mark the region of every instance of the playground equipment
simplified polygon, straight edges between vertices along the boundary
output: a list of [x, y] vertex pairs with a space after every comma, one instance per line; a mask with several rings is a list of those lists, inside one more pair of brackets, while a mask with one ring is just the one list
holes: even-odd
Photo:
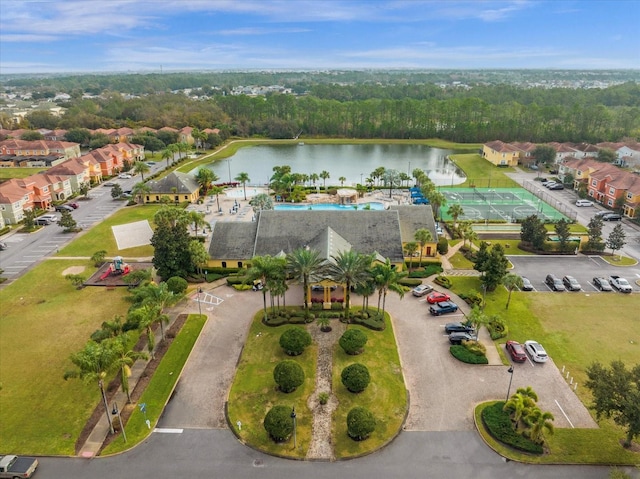
[[131, 270], [130, 266], [125, 262], [121, 256], [116, 256], [113, 260], [108, 269], [100, 276], [100, 280], [104, 280], [111, 275], [127, 275]]

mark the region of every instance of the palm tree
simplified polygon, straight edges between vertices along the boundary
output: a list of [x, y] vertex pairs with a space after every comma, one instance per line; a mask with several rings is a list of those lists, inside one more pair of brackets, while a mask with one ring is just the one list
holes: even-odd
[[554, 427], [552, 422], [554, 418], [553, 414], [549, 412], [543, 412], [538, 408], [534, 408], [524, 419], [529, 428], [529, 438], [533, 441], [539, 443], [544, 442], [544, 432], [546, 431], [550, 434], [554, 434]]
[[414, 234], [414, 238], [418, 243], [420, 247], [419, 263], [419, 267], [423, 266], [422, 265], [422, 258], [424, 250], [425, 245], [432, 240], [432, 236], [430, 231], [424, 228], [419, 228]]
[[[138, 325], [139, 330], [144, 330], [147, 335], [147, 348], [150, 356], [154, 359], [155, 337], [153, 330], [153, 325], [157, 322], [160, 315], [158, 307], [151, 304], [146, 304], [131, 311], [129, 314]], [[162, 319], [160, 321], [162, 325]]]
[[268, 321], [268, 315], [266, 298], [267, 286], [268, 282], [270, 281], [280, 273], [281, 269], [276, 258], [269, 255], [262, 256], [256, 256], [251, 259], [251, 267], [248, 271], [248, 277], [255, 281], [256, 280], [260, 280], [263, 286], [262, 290], [263, 298], [264, 317], [263, 320], [264, 322]]
[[516, 393], [528, 398], [529, 398], [535, 402], [539, 401], [538, 400], [538, 396], [532, 388], [531, 386], [527, 386], [526, 388], [517, 388]]
[[433, 208], [436, 219], [441, 216], [440, 212], [440, 208], [446, 204], [446, 198], [443, 193], [435, 189], [435, 187], [431, 189], [424, 195], [429, 201]]
[[219, 177], [211, 170], [207, 168], [199, 168], [195, 176], [195, 179], [199, 185], [203, 196], [206, 196], [213, 183], [214, 182], [219, 180]]
[[346, 179], [344, 176], [340, 176], [342, 177], [339, 177], [339, 180], [341, 184], [341, 186], [344, 186], [344, 181], [345, 183]]
[[309, 177], [312, 182], [314, 187], [319, 178], [320, 178], [318, 174], [316, 173], [312, 173]]
[[459, 204], [453, 204], [448, 208], [447, 213], [448, 215], [452, 217], [454, 223], [453, 224], [453, 225], [454, 230], [457, 226], [457, 220], [459, 216], [463, 216], [464, 215], [464, 211], [461, 205]]
[[508, 298], [505, 309], [508, 309], [510, 302], [512, 292], [516, 287], [521, 289], [523, 286], [523, 281], [520, 276], [513, 273], [509, 273], [503, 277], [502, 280], [503, 285], [506, 287], [509, 293]]
[[218, 211], [221, 211], [219, 201], [219, 194], [221, 194], [224, 190], [225, 189], [219, 186], [212, 186], [209, 190], [208, 194], [216, 196], [217, 208]]
[[404, 245], [405, 254], [410, 257], [409, 262], [409, 272], [410, 274], [412, 270], [413, 260], [413, 256], [418, 250], [419, 246], [417, 242], [409, 242]]
[[144, 181], [144, 174], [150, 171], [150, 167], [145, 163], [141, 161], [136, 161], [132, 169], [135, 174], [140, 173], [142, 181]]
[[90, 382], [97, 381], [98, 387], [100, 391], [111, 433], [113, 434], [114, 432], [105, 392], [104, 385], [104, 381], [110, 373], [116, 366], [116, 355], [108, 342], [97, 343], [93, 341], [89, 341], [82, 350], [71, 355], [70, 359], [77, 369], [65, 372], [63, 377], [66, 380], [70, 378], [78, 378], [86, 382]]
[[174, 155], [174, 151], [168, 146], [168, 147], [161, 151], [161, 158], [166, 160], [167, 162], [167, 167], [168, 169], [170, 165], [169, 160], [172, 160]]
[[349, 319], [350, 299], [351, 287], [356, 287], [365, 282], [370, 277], [369, 268], [373, 259], [371, 255], [364, 255], [352, 250], [339, 252], [337, 255], [331, 257], [332, 261], [328, 268], [328, 275], [337, 283], [344, 284], [345, 296], [345, 317]]
[[386, 302], [386, 297], [389, 290], [396, 292], [402, 300], [405, 291], [402, 285], [399, 284], [399, 280], [404, 277], [407, 273], [398, 272], [395, 266], [391, 264], [389, 259], [387, 259], [384, 264], [377, 263], [371, 270], [371, 274], [378, 289], [378, 312], [380, 312], [380, 304], [382, 299], [382, 317], [384, 317]]
[[319, 280], [326, 271], [326, 260], [321, 256], [319, 251], [302, 247], [295, 250], [287, 255], [287, 271], [295, 280], [303, 282], [303, 298], [305, 311], [308, 312], [309, 294], [309, 290], [310, 282]]
[[255, 196], [250, 200], [249, 204], [253, 207], [253, 211], [257, 213], [258, 212], [264, 210], [274, 210], [273, 202], [272, 198], [268, 195], [264, 193], [262, 193]]
[[463, 240], [463, 246], [465, 246], [467, 241], [469, 242], [469, 246], [475, 240], [477, 239], [477, 233], [473, 229], [471, 221], [468, 220], [461, 222], [460, 226], [460, 230], [459, 230]]
[[328, 171], [324, 170], [318, 175], [323, 179], [323, 188], [326, 192], [326, 180], [330, 178], [330, 174]]
[[517, 392], [512, 395], [506, 403], [503, 409], [512, 414], [512, 419], [517, 430], [521, 419], [525, 418], [535, 407], [535, 402], [532, 398]]
[[193, 210], [188, 212], [189, 222], [194, 225], [196, 239], [198, 236], [198, 227], [200, 226], [204, 227], [207, 223], [205, 219], [203, 214], [197, 211]]
[[143, 201], [143, 195], [150, 193], [151, 189], [147, 183], [139, 182], [133, 186], [131, 193], [136, 199], [136, 202], [139, 203]]
[[242, 183], [244, 191], [244, 198], [245, 202], [247, 200], [246, 193], [246, 183], [250, 181], [249, 175], [245, 172], [241, 172], [233, 179], [238, 182]]
[[394, 169], [389, 169], [384, 172], [383, 176], [384, 184], [389, 186], [389, 198], [393, 197], [392, 196], [393, 186], [400, 184], [400, 175], [398, 171]]
[[164, 340], [164, 332], [163, 323], [168, 321], [168, 317], [164, 313], [165, 308], [173, 305], [180, 301], [185, 296], [181, 294], [176, 294], [169, 289], [166, 282], [162, 282], [158, 284], [152, 283], [144, 287], [142, 306], [149, 305], [158, 310], [158, 318], [153, 322], [159, 322], [161, 329], [161, 336]]
[[127, 402], [130, 403], [131, 401], [128, 378], [131, 376], [131, 366], [139, 359], [148, 359], [148, 355], [143, 352], [138, 352], [131, 348], [131, 341], [129, 333], [123, 333], [108, 340], [116, 357], [114, 364], [114, 367], [120, 368], [122, 390], [127, 394]]

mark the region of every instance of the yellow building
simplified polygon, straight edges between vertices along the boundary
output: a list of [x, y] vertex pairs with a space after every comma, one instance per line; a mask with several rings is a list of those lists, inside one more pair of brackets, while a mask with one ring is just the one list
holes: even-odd
[[146, 182], [150, 192], [143, 194], [143, 203], [157, 203], [165, 201], [173, 203], [180, 203], [184, 202], [195, 203], [199, 198], [200, 187], [196, 180], [190, 175], [174, 171], [169, 174], [160, 180]]
[[521, 154], [521, 150], [517, 147], [513, 145], [505, 143], [497, 139], [496, 141], [490, 142], [483, 145], [483, 151], [482, 156], [496, 166], [515, 166], [518, 164]]

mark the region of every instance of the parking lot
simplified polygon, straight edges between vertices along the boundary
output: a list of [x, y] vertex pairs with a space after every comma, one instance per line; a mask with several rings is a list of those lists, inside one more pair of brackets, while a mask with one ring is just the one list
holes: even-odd
[[617, 275], [626, 278], [632, 286], [635, 293], [640, 292], [640, 287], [635, 283], [640, 277], [640, 266], [621, 267], [613, 266], [597, 256], [588, 256], [578, 255], [576, 256], [508, 256], [514, 267], [513, 273], [527, 277], [531, 282], [536, 291], [546, 292], [551, 290], [544, 282], [547, 274], [553, 274], [560, 278], [566, 275], [570, 275], [576, 278], [582, 287], [582, 292], [600, 292], [593, 284], [592, 279], [597, 276], [608, 278], [611, 275]]

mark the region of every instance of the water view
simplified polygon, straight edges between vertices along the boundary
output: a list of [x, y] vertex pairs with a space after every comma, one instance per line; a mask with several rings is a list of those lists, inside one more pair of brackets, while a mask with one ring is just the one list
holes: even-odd
[[284, 211], [308, 210], [327, 211], [339, 211], [362, 210], [384, 210], [384, 203], [378, 202], [371, 202], [367, 203], [364, 203], [344, 205], [325, 203], [309, 204], [298, 205], [292, 204], [276, 204], [274, 207], [275, 210]]
[[[301, 142], [289, 145], [264, 145], [242, 148], [232, 157], [208, 165], [222, 181], [231, 181], [241, 172], [247, 172], [253, 185], [265, 185], [272, 175], [274, 166], [291, 166], [292, 172], [310, 175], [314, 173], [320, 174], [324, 169], [331, 174], [326, 184], [340, 185], [340, 177], [345, 177], [344, 186], [354, 186], [358, 183], [364, 183], [375, 169], [382, 166], [387, 169], [395, 169], [410, 176], [414, 169], [419, 168], [426, 172], [436, 185], [453, 185], [462, 183], [465, 179], [461, 170], [445, 158], [456, 151], [452, 150], [435, 148], [420, 145], [389, 145], [385, 144], [371, 145], [332, 145], [328, 144], [312, 145]], [[323, 180], [319, 179], [315, 184], [323, 187]]]

